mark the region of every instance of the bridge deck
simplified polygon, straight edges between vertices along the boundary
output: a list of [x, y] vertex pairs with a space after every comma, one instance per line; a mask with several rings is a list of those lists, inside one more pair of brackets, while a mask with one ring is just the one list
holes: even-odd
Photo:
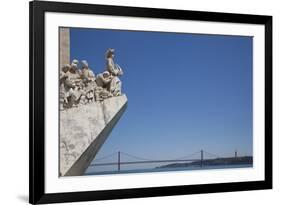
[[200, 159], [187, 159], [183, 160], [148, 160], [138, 161], [134, 161], [122, 162], [122, 161], [118, 163], [118, 162], [102, 163], [94, 163], [89, 166], [103, 166], [116, 165], [120, 164], [119, 165], [138, 164], [149, 163], [164, 163], [168, 162], [166, 163], [179, 162], [187, 162], [196, 161], [200, 161]]

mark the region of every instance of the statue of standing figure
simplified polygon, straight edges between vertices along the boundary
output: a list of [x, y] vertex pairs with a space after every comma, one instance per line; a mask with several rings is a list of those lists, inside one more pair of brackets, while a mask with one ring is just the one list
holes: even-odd
[[117, 64], [114, 63], [115, 51], [115, 50], [111, 48], [107, 50], [106, 55], [106, 68], [107, 70], [113, 77], [110, 83], [109, 88], [109, 93], [110, 91], [113, 95], [114, 96], [118, 96], [122, 94], [121, 91], [122, 84], [118, 76], [119, 76], [123, 75], [123, 71], [121, 67]]
[[82, 65], [81, 78], [82, 78], [84, 83], [87, 84], [94, 81], [95, 79], [95, 75], [93, 71], [89, 68], [88, 63], [86, 60], [83, 60], [81, 61]]
[[106, 63], [106, 71], [97, 75], [96, 80], [97, 87], [95, 90], [95, 95], [96, 101], [102, 101], [107, 98], [115, 96], [119, 96], [122, 94], [121, 91], [122, 84], [121, 81], [118, 76], [119, 76], [123, 75], [123, 71], [120, 66], [114, 63], [115, 50], [111, 48], [106, 51], [105, 55]]

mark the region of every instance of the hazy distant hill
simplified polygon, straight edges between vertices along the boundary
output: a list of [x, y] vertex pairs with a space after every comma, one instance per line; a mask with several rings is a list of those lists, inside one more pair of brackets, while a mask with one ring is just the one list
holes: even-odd
[[[203, 166], [208, 166], [225, 165], [231, 165], [248, 164], [252, 164], [253, 162], [253, 157], [251, 156], [243, 156], [245, 157], [242, 157], [220, 158], [206, 160], [203, 160]], [[196, 161], [188, 163], [174, 163], [157, 167], [155, 168], [172, 168], [181, 167], [200, 166], [201, 164], [201, 160], [197, 160], [199, 161]]]

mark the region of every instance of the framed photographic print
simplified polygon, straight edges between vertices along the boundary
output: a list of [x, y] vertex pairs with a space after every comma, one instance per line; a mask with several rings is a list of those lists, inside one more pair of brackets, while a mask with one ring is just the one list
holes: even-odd
[[272, 188], [272, 16], [145, 8], [34, 1], [30, 4], [30, 203], [34, 204], [130, 198], [249, 190], [266, 189]]

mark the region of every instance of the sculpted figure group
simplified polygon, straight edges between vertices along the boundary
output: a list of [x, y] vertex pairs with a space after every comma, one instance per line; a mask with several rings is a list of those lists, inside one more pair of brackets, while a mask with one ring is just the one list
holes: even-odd
[[62, 67], [60, 73], [60, 109], [62, 110], [73, 107], [90, 103], [94, 101], [102, 101], [107, 98], [121, 95], [121, 88], [122, 84], [119, 78], [119, 76], [123, 75], [123, 72], [120, 66], [114, 63], [114, 56], [115, 50], [111, 48], [106, 51], [105, 60], [106, 58], [106, 71], [103, 72], [95, 76], [94, 72], [90, 69], [88, 64], [86, 60], [81, 61], [82, 69], [77, 68], [79, 64], [78, 60], [74, 59], [71, 64], [67, 64]]

